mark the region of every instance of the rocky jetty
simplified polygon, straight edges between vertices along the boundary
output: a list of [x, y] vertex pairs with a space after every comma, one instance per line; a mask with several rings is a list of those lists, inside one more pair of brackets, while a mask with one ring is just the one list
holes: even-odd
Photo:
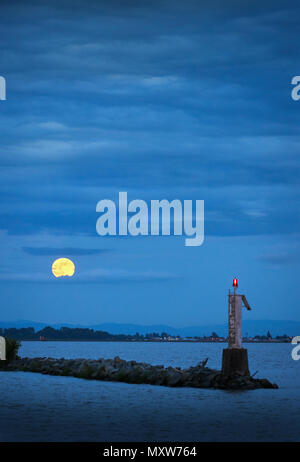
[[244, 376], [237, 374], [230, 376], [226, 376], [217, 370], [211, 369], [206, 366], [207, 360], [193, 367], [182, 369], [179, 367], [165, 367], [162, 365], [153, 365], [145, 363], [139, 363], [135, 361], [127, 361], [120, 359], [118, 356], [113, 359], [67, 359], [63, 358], [59, 359], [43, 357], [29, 358], [18, 358], [7, 364], [2, 363], [0, 369], [8, 371], [17, 371], [36, 372], [44, 374], [63, 376], [68, 376], [86, 379], [123, 382], [137, 384], [147, 384], [174, 387], [184, 387], [207, 388], [230, 390], [246, 390], [262, 388], [278, 388], [277, 384], [272, 384], [266, 379], [258, 379], [251, 376]]

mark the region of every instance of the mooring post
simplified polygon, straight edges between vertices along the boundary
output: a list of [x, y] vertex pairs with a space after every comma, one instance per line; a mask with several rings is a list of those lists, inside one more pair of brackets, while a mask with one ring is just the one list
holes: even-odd
[[238, 282], [237, 278], [233, 278], [233, 295], [229, 290], [228, 299], [228, 348], [223, 349], [222, 366], [222, 374], [228, 376], [236, 374], [245, 375], [243, 376], [250, 375], [248, 363], [248, 356], [247, 349], [242, 348], [242, 300], [247, 310], [251, 309], [244, 295], [237, 294], [236, 291], [238, 287]]

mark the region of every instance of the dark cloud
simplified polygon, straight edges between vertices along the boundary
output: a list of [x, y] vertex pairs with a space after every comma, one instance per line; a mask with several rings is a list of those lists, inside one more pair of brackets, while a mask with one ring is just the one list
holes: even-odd
[[31, 255], [42, 256], [58, 256], [56, 255], [65, 256], [77, 256], [96, 255], [106, 253], [112, 251], [109, 249], [105, 249], [71, 248], [67, 247], [63, 248], [43, 247], [22, 247], [23, 251]]
[[261, 255], [258, 259], [266, 263], [271, 266], [280, 268], [282, 266], [298, 264], [300, 263], [300, 255], [299, 251], [295, 251], [297, 252], [289, 253], [281, 253], [265, 255]]
[[51, 284], [55, 283], [65, 287], [70, 284], [109, 284], [132, 283], [151, 283], [165, 282], [182, 279], [183, 277], [174, 273], [162, 272], [135, 272], [119, 269], [110, 270], [102, 269], [93, 269], [80, 273], [79, 275], [75, 273], [74, 277], [64, 277], [56, 278], [52, 275], [42, 272], [20, 273], [12, 272], [10, 273], [6, 272], [4, 273], [0, 272], [0, 282], [9, 283], [17, 282], [32, 283], [47, 283]]

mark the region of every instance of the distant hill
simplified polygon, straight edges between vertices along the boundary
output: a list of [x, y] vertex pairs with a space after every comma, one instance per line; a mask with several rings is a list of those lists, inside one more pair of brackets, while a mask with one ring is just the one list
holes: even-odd
[[[62, 323], [63, 324], [53, 324], [37, 322], [25, 320], [19, 320], [8, 322], [0, 322], [0, 327], [5, 328], [14, 327], [18, 328], [25, 327], [32, 327], [36, 330], [40, 330], [47, 326], [57, 329], [61, 327], [88, 327], [94, 329], [108, 332], [112, 334], [124, 334], [133, 335], [137, 332], [140, 334], [144, 334], [156, 332], [160, 333], [165, 332], [172, 335], [180, 335], [181, 337], [210, 335], [213, 331], [222, 336], [227, 336], [227, 324], [214, 324], [198, 326], [182, 327], [178, 328], [162, 324], [146, 325], [114, 323], [103, 323], [95, 325], [86, 325]], [[290, 336], [300, 335], [300, 321], [280, 320], [243, 320], [243, 334], [247, 334], [250, 336], [267, 334], [268, 329], [273, 336], [286, 334]]]
[[[216, 324], [197, 326], [182, 327], [178, 328], [162, 324], [145, 326], [146, 325], [109, 323], [103, 323], [91, 327], [95, 329], [103, 330], [115, 334], [134, 334], [137, 332], [140, 334], [144, 334], [152, 332], [166, 332], [172, 335], [180, 335], [181, 337], [190, 336], [197, 336], [210, 335], [213, 331], [222, 336], [227, 336], [228, 328], [227, 324]], [[286, 320], [282, 321], [276, 320], [243, 320], [243, 333], [250, 336], [259, 335], [264, 335], [269, 330], [273, 336], [285, 334], [292, 336], [300, 335], [300, 321], [292, 321]]]
[[0, 321], [0, 328], [13, 328], [32, 327], [36, 330], [35, 331], [43, 329], [45, 327], [50, 326], [57, 329], [64, 326], [65, 327], [88, 327], [90, 326], [85, 326], [74, 324], [65, 323], [61, 324], [55, 324], [39, 322], [24, 320], [18, 320], [16, 321], [6, 321], [4, 322]]

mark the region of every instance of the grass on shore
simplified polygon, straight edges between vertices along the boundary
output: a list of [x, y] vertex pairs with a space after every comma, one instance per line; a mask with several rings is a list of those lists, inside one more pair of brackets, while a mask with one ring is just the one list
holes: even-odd
[[12, 361], [17, 358], [19, 349], [21, 345], [21, 342], [18, 340], [10, 338], [5, 337], [6, 347], [6, 363], [10, 363]]

